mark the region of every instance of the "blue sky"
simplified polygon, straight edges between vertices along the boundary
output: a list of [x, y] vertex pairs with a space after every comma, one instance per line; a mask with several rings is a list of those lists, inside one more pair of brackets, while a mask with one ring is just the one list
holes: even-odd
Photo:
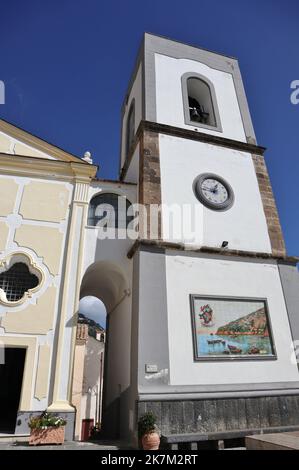
[[88, 318], [93, 320], [99, 324], [104, 328], [106, 328], [106, 316], [107, 312], [104, 303], [99, 299], [95, 297], [91, 296], [86, 296], [81, 299], [79, 305], [79, 312], [84, 315]]
[[266, 158], [278, 206], [289, 254], [299, 254], [298, 182], [299, 164], [299, 105], [295, 106], [290, 103], [290, 82], [299, 78], [299, 3], [295, 0], [216, 0], [212, 1], [200, 0], [140, 0], [107, 2], [100, 0], [51, 0], [46, 1], [28, 0], [2, 0], [0, 16], [0, 79], [6, 84], [6, 104], [0, 106], [1, 117], [79, 156], [89, 149], [100, 166], [100, 177], [117, 178], [119, 152], [120, 108], [143, 32], [148, 31], [238, 57], [255, 129], [259, 144], [268, 147]]

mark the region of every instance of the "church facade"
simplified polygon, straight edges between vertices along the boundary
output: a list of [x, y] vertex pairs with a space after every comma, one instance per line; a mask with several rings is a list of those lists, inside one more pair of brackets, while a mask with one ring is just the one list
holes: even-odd
[[[6, 387], [1, 387], [1, 401], [7, 410], [0, 433], [27, 434], [29, 416], [47, 409], [67, 417], [67, 439], [73, 439], [76, 408], [72, 402], [74, 352], [79, 298], [91, 295], [100, 298], [106, 306], [108, 327], [104, 388], [103, 422], [106, 435], [136, 441], [137, 420], [145, 411], [153, 411], [165, 438], [193, 434], [209, 440], [243, 436], [254, 430], [294, 429], [299, 423], [299, 376], [294, 343], [299, 337], [297, 259], [287, 256], [275, 202], [263, 154], [265, 149], [257, 144], [237, 60], [233, 58], [145, 33], [122, 109], [122, 129], [119, 181], [96, 179], [97, 168], [87, 158], [79, 159], [5, 122], [0, 122], [0, 318], [0, 333], [6, 364], [1, 373]], [[127, 226], [136, 234], [133, 218], [139, 212], [138, 236], [128, 236]], [[113, 220], [109, 215], [111, 208], [115, 208]], [[196, 219], [195, 229], [190, 227]]]

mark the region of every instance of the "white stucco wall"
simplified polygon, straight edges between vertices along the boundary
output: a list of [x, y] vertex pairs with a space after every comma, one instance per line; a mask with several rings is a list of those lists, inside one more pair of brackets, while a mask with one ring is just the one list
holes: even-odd
[[[173, 204], [184, 205], [190, 205], [193, 211], [197, 208], [199, 215], [199, 225], [195, 235], [194, 244], [201, 244], [205, 246], [220, 247], [224, 240], [229, 242], [229, 249], [265, 252], [270, 253], [271, 249], [266, 220], [253, 163], [250, 154], [222, 147], [165, 135], [159, 135], [161, 177], [161, 188], [162, 204], [169, 206]], [[214, 211], [203, 206], [196, 198], [193, 191], [193, 181], [198, 175], [207, 172], [216, 174], [224, 178], [233, 188], [235, 199], [233, 206], [227, 211]], [[162, 227], [167, 225], [166, 217], [167, 213], [163, 210]], [[175, 241], [173, 238], [164, 233], [163, 236], [165, 240]]]
[[187, 59], [178, 59], [155, 53], [156, 102], [157, 122], [193, 130], [197, 127], [186, 125], [184, 121], [184, 115], [181, 78], [185, 73], [194, 72], [208, 78], [214, 85], [219, 111], [222, 128], [222, 132], [202, 128], [198, 127], [198, 131], [245, 142], [246, 140], [242, 119], [232, 76], [230, 73], [217, 70], [199, 62]]
[[101, 402], [101, 396], [102, 386], [101, 381], [104, 364], [104, 349], [105, 343], [99, 341], [94, 338], [89, 336], [86, 343], [85, 350], [83, 380], [81, 404], [81, 419], [94, 419], [94, 424], [98, 421], [99, 415], [99, 410]]
[[[122, 230], [118, 230], [118, 235], [123, 238], [117, 239], [106, 239], [102, 240], [98, 238], [99, 229], [96, 227], [88, 226], [86, 220], [84, 257], [83, 264], [83, 274], [90, 265], [95, 262], [108, 260], [117, 264], [131, 277], [131, 272], [130, 263], [126, 255], [133, 242], [123, 237], [124, 233]], [[114, 193], [125, 197], [133, 204], [136, 202], [137, 190], [135, 185], [129, 185], [113, 182], [98, 181], [92, 184], [89, 189], [89, 201], [96, 195], [104, 193]]]
[[[194, 257], [190, 254], [183, 255], [173, 252], [168, 252], [166, 256], [167, 298], [168, 323], [169, 327], [170, 385], [239, 384], [254, 384], [258, 383], [298, 381], [299, 377], [297, 366], [291, 363], [292, 341], [286, 308], [277, 266], [269, 263], [264, 263], [214, 259]], [[277, 360], [257, 360], [238, 362], [193, 362], [193, 345], [189, 294], [257, 298], [267, 298], [269, 313], [277, 355]]]
[[127, 172], [125, 176], [125, 180], [126, 182], [138, 184], [139, 178], [139, 168], [140, 148], [140, 144], [138, 143], [134, 152], [131, 160], [129, 164]]
[[[99, 273], [101, 280], [97, 277], [93, 282], [102, 282], [107, 283], [107, 289], [112, 289], [112, 283], [115, 291], [120, 288], [117, 295], [120, 302], [112, 312], [109, 320], [108, 357], [108, 376], [106, 377], [108, 390], [107, 403], [109, 403], [118, 397], [130, 384], [130, 356], [131, 334], [131, 295], [130, 291], [132, 288], [132, 260], [127, 259], [127, 253], [134, 242], [128, 238], [118, 239], [106, 239], [102, 240], [98, 238], [99, 229], [96, 227], [90, 227], [86, 225], [85, 234], [84, 256], [83, 265], [83, 275], [89, 267], [98, 262], [108, 262], [107, 268], [102, 264], [104, 272]], [[97, 194], [105, 192], [113, 192], [127, 197], [132, 203], [136, 203], [136, 186], [110, 182], [104, 182], [98, 181], [91, 184], [89, 195], [90, 199]], [[119, 269], [119, 276], [114, 273], [109, 272], [110, 262]], [[123, 282], [122, 275], [125, 279], [125, 287], [130, 290], [126, 296], [124, 292], [124, 286], [119, 284]], [[124, 231], [117, 230], [119, 235]]]

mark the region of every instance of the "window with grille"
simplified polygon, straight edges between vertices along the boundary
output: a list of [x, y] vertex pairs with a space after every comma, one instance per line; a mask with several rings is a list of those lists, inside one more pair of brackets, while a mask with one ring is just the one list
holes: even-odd
[[[129, 223], [134, 217], [128, 214], [131, 203], [124, 197], [114, 193], [103, 193], [95, 196], [91, 201], [89, 206], [88, 225], [93, 226], [99, 225], [99, 224], [105, 228], [121, 228], [126, 229]], [[102, 224], [99, 223], [103, 220]]]
[[13, 302], [20, 300], [28, 290], [36, 287], [39, 283], [38, 277], [30, 272], [28, 267], [25, 263], [17, 262], [10, 267], [7, 271], [0, 274], [0, 291], [2, 296], [6, 301]]

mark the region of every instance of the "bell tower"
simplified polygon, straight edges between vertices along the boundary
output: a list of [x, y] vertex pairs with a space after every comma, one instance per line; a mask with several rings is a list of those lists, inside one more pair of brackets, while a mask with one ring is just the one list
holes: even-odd
[[[257, 145], [237, 60], [232, 58], [158, 37], [146, 34], [140, 58], [123, 109], [123, 122], [121, 160], [121, 179], [140, 183], [139, 188], [140, 203], [160, 203], [169, 206], [174, 204], [196, 206], [201, 213], [201, 233], [195, 240], [201, 245], [217, 249], [227, 240], [229, 249], [233, 250], [285, 255], [285, 248], [278, 216], [263, 155], [265, 149]], [[140, 150], [141, 145], [149, 152], [149, 146], [155, 147], [147, 157]], [[166, 215], [162, 213], [162, 233]]]
[[[294, 298], [298, 278], [295, 258], [287, 257], [276, 206], [264, 158], [265, 148], [257, 144], [237, 59], [192, 46], [149, 34], [145, 34], [122, 110], [122, 137], [120, 167], [120, 180], [138, 185], [138, 202], [148, 210], [155, 204], [160, 207], [158, 236], [150, 238], [150, 216], [146, 229], [127, 253], [133, 264], [133, 297], [132, 316], [130, 410], [133, 431], [136, 418], [149, 409], [157, 415], [162, 432], [171, 443], [171, 435], [189, 434], [211, 436], [211, 440], [229, 438], [233, 428], [241, 438], [252, 429], [270, 429], [295, 423], [286, 422], [282, 412], [277, 412], [274, 424], [271, 410], [293, 407], [299, 400], [299, 377], [297, 365], [290, 357], [295, 332], [299, 331]], [[174, 206], [182, 210], [188, 207], [191, 214], [197, 214], [198, 220], [193, 239], [188, 239], [178, 230], [169, 230], [169, 214]], [[174, 228], [183, 221], [174, 218], [171, 224]], [[295, 419], [299, 426], [299, 412]]]

